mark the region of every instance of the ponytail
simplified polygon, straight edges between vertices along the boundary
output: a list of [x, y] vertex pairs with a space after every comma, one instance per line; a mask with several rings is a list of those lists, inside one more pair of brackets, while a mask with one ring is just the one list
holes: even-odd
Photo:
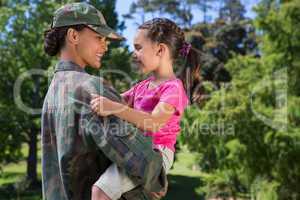
[[201, 99], [201, 97], [204, 92], [204, 91], [201, 80], [200, 67], [200, 53], [194, 48], [189, 44], [188, 49], [187, 47], [187, 43], [185, 43], [182, 47], [186, 49], [185, 50], [181, 49], [180, 52], [181, 56], [183, 56], [185, 62], [179, 73], [178, 77], [180, 78], [189, 97], [191, 103], [199, 103]]

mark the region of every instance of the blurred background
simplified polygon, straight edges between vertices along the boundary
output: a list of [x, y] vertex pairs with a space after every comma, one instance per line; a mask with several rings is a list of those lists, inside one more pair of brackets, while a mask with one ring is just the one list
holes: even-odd
[[[201, 71], [202, 83], [198, 86], [204, 96], [201, 101], [189, 106], [184, 115], [181, 125], [182, 129], [177, 145], [176, 161], [169, 175], [169, 190], [165, 200], [235, 199], [244, 200], [300, 200], [300, 0], [136, 0], [90, 0], [89, 2], [103, 12], [108, 24], [126, 37], [127, 41], [110, 43], [110, 49], [105, 57], [100, 72], [89, 70], [92, 74], [103, 76], [121, 93], [141, 78], [131, 63], [132, 45], [134, 35], [138, 25], [149, 19], [156, 17], [166, 17], [173, 20], [184, 29], [187, 41], [201, 52]], [[43, 50], [43, 34], [51, 22], [53, 12], [63, 4], [76, 1], [48, 0], [0, 0], [0, 200], [14, 199], [35, 200], [41, 199], [40, 116], [42, 104], [57, 59], [46, 56]]]

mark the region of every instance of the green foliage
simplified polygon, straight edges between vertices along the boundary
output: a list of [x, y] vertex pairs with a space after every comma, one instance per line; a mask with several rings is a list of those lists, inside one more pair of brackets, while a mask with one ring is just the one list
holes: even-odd
[[15, 162], [19, 160], [23, 157], [20, 149], [21, 147], [20, 141], [25, 140], [24, 135], [20, 134], [22, 133], [22, 128], [16, 120], [22, 118], [22, 116], [13, 116], [15, 115], [11, 112], [14, 108], [15, 109], [12, 105], [11, 107], [5, 106], [0, 106], [1, 111], [0, 116], [0, 125], [1, 123], [0, 130], [0, 141], [2, 141], [0, 147], [0, 163], [4, 163]]
[[257, 178], [252, 185], [251, 190], [254, 195], [253, 196], [254, 200], [255, 199], [261, 200], [259, 199], [268, 200], [278, 200], [279, 198], [277, 192], [277, 190], [280, 184], [278, 182], [274, 181], [272, 181], [270, 182], [262, 178]]
[[[300, 96], [299, 91], [300, 49], [300, 32], [299, 27], [300, 3], [296, 0], [279, 5], [273, 3], [267, 13], [263, 3], [257, 7], [258, 16], [255, 22], [256, 29], [262, 33], [259, 38], [260, 42], [261, 58], [250, 55], [244, 55], [234, 56], [227, 62], [226, 66], [232, 77], [232, 82], [220, 86], [219, 90], [212, 92], [209, 99], [200, 110], [195, 106], [188, 109], [184, 117], [184, 123], [192, 123], [189, 129], [184, 129], [181, 139], [191, 150], [195, 150], [201, 154], [199, 163], [202, 169], [208, 173], [206, 179], [206, 187], [201, 190], [209, 196], [238, 196], [242, 193], [246, 193], [256, 199], [278, 199], [283, 200], [300, 198], [300, 193], [298, 187], [300, 183], [300, 160], [299, 156], [300, 152], [299, 100]], [[206, 83], [205, 87], [210, 86]]]
[[244, 14], [245, 13], [245, 9], [240, 0], [224, 0], [224, 6], [220, 9], [219, 14], [219, 18], [225, 21], [233, 22], [240, 21], [245, 19]]
[[[38, 135], [40, 132], [40, 111], [48, 86], [53, 70], [57, 58], [51, 58], [45, 54], [43, 49], [44, 31], [48, 29], [52, 19], [54, 11], [64, 3], [76, 1], [45, 1], [23, 0], [18, 2], [12, 1], [5, 1], [1, 4], [0, 11], [0, 68], [1, 72], [0, 81], [0, 137], [1, 141], [0, 150], [0, 166], [10, 162], [16, 162], [23, 158], [21, 150], [21, 144], [26, 143], [29, 145], [28, 166], [27, 177], [36, 181], [37, 177], [36, 171], [37, 159], [36, 151]], [[128, 50], [122, 42], [116, 42], [111, 44], [111, 49], [103, 61], [103, 68], [117, 70], [119, 69], [130, 73], [129, 54]], [[115, 6], [116, 1], [106, 0], [99, 1], [88, 1], [103, 12], [108, 24], [113, 28], [123, 30], [125, 24], [118, 22]], [[117, 74], [111, 74], [105, 78], [111, 79], [116, 82], [120, 82], [123, 77]], [[25, 76], [24, 80], [21, 84], [19, 93], [16, 89], [17, 83], [21, 76]], [[25, 106], [32, 109], [24, 109]], [[20, 105], [20, 101], [25, 104]], [[35, 112], [30, 112], [33, 108]], [[98, 72], [91, 71], [93, 74]], [[128, 87], [129, 83], [125, 86]]]
[[[140, 1], [133, 2], [130, 7], [130, 11], [131, 12], [126, 15], [127, 18], [133, 18], [134, 13], [135, 14], [140, 14], [142, 17], [142, 22], [140, 23], [143, 23], [145, 19], [145, 13], [149, 13], [153, 15], [158, 12], [160, 14], [164, 13], [168, 13], [176, 18], [177, 22], [183, 25], [191, 24], [192, 16], [190, 3], [188, 2], [184, 2], [178, 0], [163, 0], [165, 1], [157, 0], [138, 0]], [[186, 6], [182, 6], [186, 3]]]
[[[189, 30], [186, 33], [187, 40], [191, 42], [194, 47], [198, 49], [201, 56], [200, 60], [201, 66], [201, 74], [204, 81], [210, 81], [214, 83], [215, 89], [219, 88], [221, 83], [228, 82], [231, 80], [231, 75], [225, 67], [226, 63], [233, 57], [236, 55], [252, 55], [257, 56], [257, 46], [255, 30], [253, 26], [251, 21], [241, 21], [233, 23], [228, 24], [220, 20], [210, 24], [204, 24], [202, 23], [196, 24]], [[206, 95], [210, 93], [206, 91]]]
[[0, 62], [1, 70], [0, 98], [1, 112], [1, 136], [7, 140], [2, 140], [1, 148], [4, 148], [5, 156], [0, 155], [0, 164], [8, 162], [15, 161], [22, 158], [20, 150], [21, 144], [24, 142], [29, 143], [35, 139], [39, 129], [39, 116], [35, 115], [31, 115], [18, 109], [15, 100], [20, 97], [26, 106], [33, 108], [41, 108], [43, 97], [46, 91], [47, 83], [47, 79], [40, 75], [35, 75], [27, 77], [21, 86], [19, 94], [14, 94], [16, 81], [21, 74], [31, 69], [47, 69], [52, 61], [43, 54], [43, 32], [48, 25], [47, 21], [51, 20], [51, 15], [58, 6], [55, 2], [43, 2], [39, 4], [35, 4], [30, 1], [24, 1], [17, 3], [7, 1], [5, 5], [0, 8], [1, 18]]
[[216, 0], [188, 0], [184, 1], [180, 0], [139, 0], [132, 3], [130, 9], [130, 13], [124, 16], [132, 19], [135, 14], [141, 15], [142, 23], [144, 22], [146, 13], [151, 14], [153, 18], [157, 14], [160, 16], [166, 14], [170, 16], [175, 21], [180, 25], [184, 27], [192, 27], [192, 21], [193, 17], [192, 10], [193, 8], [198, 9], [203, 13], [203, 22], [205, 23], [207, 22], [208, 14], [213, 8], [213, 2], [216, 2]]

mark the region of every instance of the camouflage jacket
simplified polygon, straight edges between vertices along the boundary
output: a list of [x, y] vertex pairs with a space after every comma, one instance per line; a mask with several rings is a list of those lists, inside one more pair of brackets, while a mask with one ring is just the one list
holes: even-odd
[[91, 98], [91, 93], [100, 94], [109, 98], [115, 101], [121, 101], [121, 97], [116, 93], [114, 89], [106, 84], [98, 77], [92, 76], [84, 72], [84, 70], [74, 63], [69, 61], [60, 61], [56, 66], [55, 72], [44, 101], [42, 113], [42, 170], [43, 198], [47, 200], [90, 200], [91, 188], [93, 184], [110, 164], [114, 162], [120, 167], [125, 168], [128, 174], [139, 186], [135, 189], [124, 194], [121, 198], [130, 200], [137, 199], [151, 199], [148, 192], [153, 191], [157, 192], [167, 186], [166, 177], [162, 167], [162, 159], [158, 152], [152, 149], [151, 139], [142, 135], [139, 130], [122, 120], [114, 116], [104, 117], [99, 117], [91, 112], [89, 103]]

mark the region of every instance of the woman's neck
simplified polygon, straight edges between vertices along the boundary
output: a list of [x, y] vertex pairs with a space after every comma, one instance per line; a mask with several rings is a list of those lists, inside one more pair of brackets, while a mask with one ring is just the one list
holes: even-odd
[[66, 50], [65, 50], [61, 51], [61, 52], [59, 56], [60, 60], [72, 61], [73, 62], [79, 65], [80, 67], [85, 68], [86, 66], [86, 65], [79, 56], [75, 55], [74, 52]]

